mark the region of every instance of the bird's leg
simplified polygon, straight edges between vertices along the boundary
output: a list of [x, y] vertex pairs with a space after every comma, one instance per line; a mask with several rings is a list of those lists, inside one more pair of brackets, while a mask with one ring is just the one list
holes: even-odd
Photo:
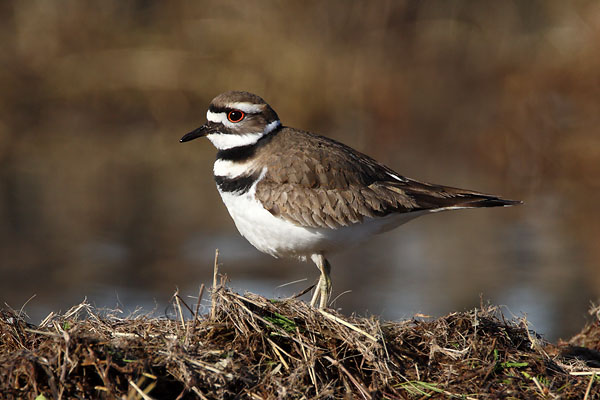
[[314, 291], [310, 304], [313, 307], [315, 307], [319, 298], [321, 292], [320, 288], [321, 286], [322, 276], [321, 274], [317, 283], [314, 288]]
[[319, 308], [322, 309], [326, 307], [332, 290], [332, 285], [331, 281], [330, 276], [331, 267], [328, 261], [324, 257], [323, 259], [324, 262], [321, 269], [322, 273], [321, 277], [323, 280], [321, 287], [321, 292]]
[[332, 286], [331, 284], [330, 273], [331, 267], [329, 263], [322, 254], [316, 254], [310, 257], [315, 263], [321, 272], [319, 280], [315, 288], [315, 292], [311, 301], [311, 306], [315, 306], [319, 299], [319, 308], [326, 308]]

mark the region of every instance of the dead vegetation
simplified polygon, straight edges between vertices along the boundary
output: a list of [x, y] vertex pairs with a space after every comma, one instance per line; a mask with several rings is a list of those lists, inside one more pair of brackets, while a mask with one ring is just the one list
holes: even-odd
[[117, 317], [116, 313], [96, 310], [86, 303], [78, 305], [63, 315], [51, 315], [38, 326], [28, 324], [15, 310], [3, 310], [0, 319], [0, 397], [4, 399], [118, 398], [127, 399], [184, 399], [361, 398], [365, 399], [446, 398], [478, 399], [499, 398], [529, 398], [591, 399], [600, 397], [599, 369], [600, 365], [600, 324], [597, 318], [569, 343], [549, 344], [527, 329], [525, 321], [506, 321], [496, 307], [487, 306], [469, 312], [455, 313], [433, 320], [414, 319], [400, 322], [382, 322], [375, 318], [344, 317], [331, 310], [317, 310], [298, 300], [270, 300], [254, 294], [238, 295], [221, 284], [212, 294], [212, 308], [209, 315], [202, 315], [188, 307], [191, 318], [184, 317], [187, 306], [177, 294], [174, 299], [177, 318], [153, 318], [145, 316]]

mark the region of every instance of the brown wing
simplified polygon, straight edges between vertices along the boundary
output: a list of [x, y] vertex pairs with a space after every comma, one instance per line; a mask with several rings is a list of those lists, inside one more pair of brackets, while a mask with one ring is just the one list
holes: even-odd
[[267, 166], [267, 172], [256, 188], [256, 197], [269, 212], [301, 226], [336, 228], [362, 222], [365, 217], [379, 217], [394, 213], [403, 213], [425, 210], [436, 210], [455, 207], [484, 207], [514, 204], [514, 202], [476, 192], [424, 183], [403, 177], [371, 158], [347, 146], [327, 138], [284, 127], [257, 157], [260, 165]]

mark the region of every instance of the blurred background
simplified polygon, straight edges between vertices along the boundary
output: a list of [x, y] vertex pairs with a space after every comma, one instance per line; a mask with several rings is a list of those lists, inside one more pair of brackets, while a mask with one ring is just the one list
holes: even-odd
[[519, 207], [451, 212], [418, 219], [372, 241], [332, 257], [335, 305], [344, 313], [377, 314], [386, 319], [408, 318], [417, 313], [435, 316], [479, 306], [480, 299], [504, 306], [508, 315], [526, 315], [533, 328], [551, 339], [569, 337], [583, 326], [590, 303], [600, 298], [600, 43], [600, 3], [596, 1], [245, 1], [23, 1], [0, 4], [0, 300], [14, 308], [24, 307], [33, 324], [86, 298], [100, 307], [121, 307], [125, 314], [139, 306], [162, 313], [176, 287], [186, 296], [196, 295], [200, 284], [212, 282], [214, 250], [219, 247], [221, 268], [235, 288], [274, 297], [286, 297], [316, 282], [319, 273], [313, 264], [273, 259], [252, 248], [237, 232], [215, 188], [211, 172], [216, 150], [205, 140], [179, 144], [180, 136], [204, 123], [207, 106], [215, 95], [231, 89], [254, 91], [271, 104], [285, 124], [330, 136], [378, 159], [404, 175], [421, 180], [487, 192], [526, 202]]

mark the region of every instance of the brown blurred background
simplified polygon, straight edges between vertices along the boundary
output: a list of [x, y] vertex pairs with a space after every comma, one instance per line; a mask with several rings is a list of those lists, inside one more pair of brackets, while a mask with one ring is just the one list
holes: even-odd
[[[480, 298], [507, 306], [514, 315], [526, 313], [534, 328], [550, 338], [567, 337], [582, 327], [590, 302], [600, 298], [600, 107], [600, 4], [596, 1], [255, 1], [36, 1], [3, 2], [0, 8], [0, 300], [18, 309], [34, 294], [26, 309], [33, 321], [87, 298], [99, 306], [163, 310], [176, 286], [186, 295], [194, 295], [200, 283], [211, 281], [214, 250], [220, 248], [222, 268], [235, 288], [280, 298], [299, 291], [315, 281], [319, 273], [312, 264], [272, 259], [255, 250], [238, 235], [212, 182], [213, 147], [205, 140], [179, 145], [178, 138], [204, 122], [207, 105], [214, 96], [226, 90], [249, 90], [262, 96], [276, 109], [284, 124], [324, 134], [344, 142], [380, 160], [402, 174], [422, 180], [479, 190], [526, 201], [524, 206], [448, 213], [419, 219], [369, 243], [332, 257], [335, 296], [347, 290], [335, 303], [345, 313], [373, 313], [395, 320], [419, 312], [435, 316], [479, 305]], [[309, 280], [284, 287], [278, 285], [304, 278]]]

